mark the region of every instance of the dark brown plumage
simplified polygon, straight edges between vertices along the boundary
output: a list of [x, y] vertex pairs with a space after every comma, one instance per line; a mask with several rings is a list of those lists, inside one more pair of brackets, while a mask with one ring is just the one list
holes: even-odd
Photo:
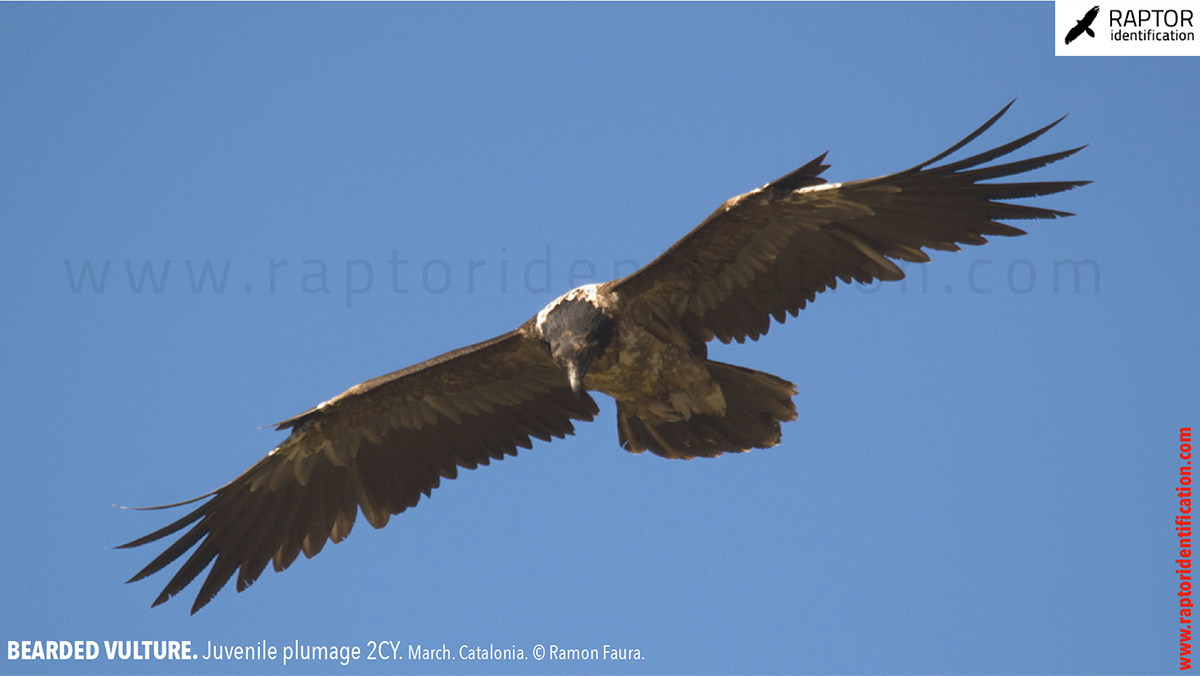
[[985, 132], [1009, 107], [948, 150], [910, 169], [886, 176], [844, 183], [825, 183], [823, 156], [762, 187], [729, 200], [653, 262], [625, 278], [569, 291], [513, 332], [366, 382], [276, 426], [292, 432], [282, 443], [231, 482], [209, 494], [170, 507], [210, 499], [176, 522], [121, 547], [136, 547], [189, 529], [129, 581], [150, 576], [194, 549], [154, 602], [156, 606], [180, 591], [211, 565], [191, 611], [204, 607], [236, 573], [238, 592], [253, 583], [269, 563], [283, 571], [303, 552], [308, 558], [348, 536], [358, 511], [377, 529], [463, 468], [472, 469], [531, 446], [532, 437], [546, 441], [574, 433], [573, 421], [590, 421], [599, 410], [585, 390], [600, 391], [617, 399], [618, 435], [623, 449], [675, 458], [708, 457], [778, 444], [782, 423], [795, 419], [794, 385], [776, 376], [706, 359], [706, 342], [755, 340], [829, 288], [841, 282], [901, 279], [904, 273], [889, 259], [928, 262], [924, 249], [955, 251], [962, 244], [984, 244], [988, 235], [1021, 235], [1023, 231], [997, 221], [1064, 217], [1066, 212], [1006, 202], [1065, 191], [1088, 182], [982, 183], [1036, 169], [1076, 153], [1079, 148], [997, 165], [982, 166], [1027, 145], [1058, 122], [997, 148], [950, 164], [932, 166]]
[[472, 469], [532, 446], [531, 437], [547, 441], [573, 433], [572, 420], [590, 421], [599, 410], [588, 394], [577, 397], [541, 347], [517, 330], [358, 385], [319, 406], [277, 424], [277, 429], [292, 429], [291, 436], [235, 479], [212, 493], [181, 503], [156, 508], [178, 506], [213, 497], [187, 516], [122, 548], [141, 546], [192, 526], [190, 530], [129, 581], [136, 581], [158, 571], [200, 543], [153, 603], [157, 606], [184, 588], [211, 563], [215, 563], [197, 596], [193, 612], [204, 606], [237, 571], [238, 592], [250, 585], [270, 562], [278, 572], [288, 567], [302, 550], [309, 559], [320, 552], [328, 539], [337, 544], [349, 534], [359, 508], [370, 525], [381, 529], [393, 514], [400, 513], [436, 488], [442, 478], [455, 479], [459, 467]]

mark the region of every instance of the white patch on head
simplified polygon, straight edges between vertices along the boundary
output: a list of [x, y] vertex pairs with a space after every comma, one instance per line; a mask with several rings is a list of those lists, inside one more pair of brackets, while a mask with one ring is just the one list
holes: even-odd
[[585, 300], [595, 307], [604, 310], [613, 308], [617, 301], [617, 295], [613, 292], [599, 294], [599, 284], [590, 284], [575, 288], [551, 302], [538, 313], [536, 325], [539, 333], [542, 333], [542, 327], [549, 312], [563, 302], [579, 300]]

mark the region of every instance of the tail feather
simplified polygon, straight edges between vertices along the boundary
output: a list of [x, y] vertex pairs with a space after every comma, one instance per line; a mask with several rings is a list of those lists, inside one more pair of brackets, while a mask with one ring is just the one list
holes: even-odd
[[706, 365], [721, 389], [726, 403], [725, 415], [693, 415], [687, 420], [676, 422], [655, 422], [638, 417], [628, 406], [618, 401], [617, 412], [619, 440], [623, 449], [636, 453], [648, 451], [667, 458], [715, 457], [724, 453], [743, 452], [752, 448], [767, 448], [779, 443], [781, 435], [780, 423], [795, 420], [796, 410], [791, 398], [797, 391], [793, 384], [770, 374], [710, 360]]

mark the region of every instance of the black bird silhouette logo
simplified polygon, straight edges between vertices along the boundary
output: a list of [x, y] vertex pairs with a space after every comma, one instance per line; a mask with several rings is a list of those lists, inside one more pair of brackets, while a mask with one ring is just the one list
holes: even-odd
[[1066, 36], [1065, 43], [1069, 44], [1085, 32], [1091, 37], [1095, 37], [1095, 33], [1090, 27], [1093, 22], [1096, 18], [1100, 9], [1098, 5], [1092, 8], [1070, 30]]

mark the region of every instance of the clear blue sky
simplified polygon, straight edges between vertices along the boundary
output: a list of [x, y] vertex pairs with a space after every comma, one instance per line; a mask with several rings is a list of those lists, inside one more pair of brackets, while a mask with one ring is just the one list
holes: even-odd
[[[195, 651], [213, 644], [445, 645], [640, 649], [639, 662], [235, 662], [0, 662], [0, 673], [1164, 673], [1177, 670], [1173, 515], [1178, 427], [1200, 424], [1196, 357], [1200, 59], [1053, 57], [1052, 4], [838, 4], [302, 5], [6, 4], [0, 7], [0, 396], [4, 448], [0, 640], [190, 640]], [[647, 262], [722, 202], [830, 150], [828, 178], [847, 181], [910, 167], [954, 143], [1016, 96], [1017, 104], [976, 147], [1000, 144], [1070, 112], [1030, 153], [1092, 145], [1038, 178], [1095, 180], [1092, 186], [1038, 202], [1079, 216], [1029, 225], [1030, 234], [947, 255], [883, 288], [840, 287], [756, 344], [714, 348], [716, 358], [776, 373], [798, 384], [798, 416], [777, 448], [713, 460], [669, 461], [619, 450], [611, 402], [577, 434], [459, 477], [378, 532], [360, 519], [349, 540], [237, 594], [229, 587], [196, 617], [187, 616], [194, 588], [161, 608], [148, 608], [170, 573], [122, 585], [160, 549], [109, 550], [182, 514], [122, 512], [109, 505], [154, 505], [199, 495], [231, 479], [282, 438], [258, 427], [291, 416], [355, 383], [513, 328], [571, 285], [613, 277], [614, 261]], [[1070, 269], [1062, 260], [1086, 261], [1078, 292]]]

